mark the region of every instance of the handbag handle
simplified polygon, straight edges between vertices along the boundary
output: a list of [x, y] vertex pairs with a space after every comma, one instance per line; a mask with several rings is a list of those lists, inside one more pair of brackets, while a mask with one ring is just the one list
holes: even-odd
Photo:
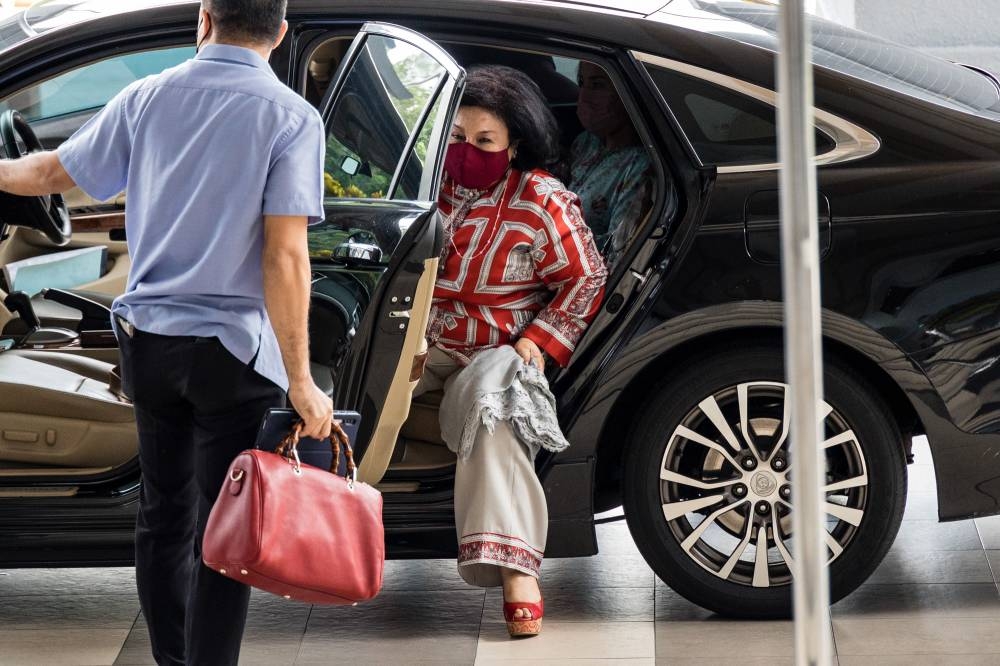
[[[356, 482], [357, 472], [349, 437], [342, 429], [340, 421], [334, 420], [329, 438], [333, 456], [330, 472], [336, 476], [339, 466], [341, 446], [342, 444], [347, 457], [347, 472], [345, 478]], [[276, 453], [294, 463], [298, 470], [300, 463], [297, 448], [303, 423], [299, 421], [294, 425], [289, 433], [282, 441], [275, 450]]]

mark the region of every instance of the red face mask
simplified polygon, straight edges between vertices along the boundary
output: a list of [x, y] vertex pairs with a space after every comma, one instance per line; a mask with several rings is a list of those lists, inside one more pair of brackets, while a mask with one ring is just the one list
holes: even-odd
[[484, 189], [495, 183], [502, 177], [509, 167], [510, 161], [507, 150], [492, 152], [483, 150], [467, 142], [459, 142], [448, 145], [444, 166], [447, 173], [457, 184], [470, 189]]

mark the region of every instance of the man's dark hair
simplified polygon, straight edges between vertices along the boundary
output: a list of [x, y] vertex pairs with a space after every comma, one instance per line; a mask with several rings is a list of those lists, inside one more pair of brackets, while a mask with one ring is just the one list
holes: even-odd
[[525, 74], [510, 67], [498, 65], [470, 67], [461, 105], [480, 107], [496, 115], [508, 128], [511, 143], [516, 145], [516, 155], [512, 162], [515, 168], [523, 170], [545, 167], [555, 162], [559, 155], [558, 134], [558, 125], [537, 84]]
[[216, 39], [223, 41], [262, 44], [268, 44], [277, 39], [287, 8], [287, 0], [204, 0], [203, 5], [210, 15]]

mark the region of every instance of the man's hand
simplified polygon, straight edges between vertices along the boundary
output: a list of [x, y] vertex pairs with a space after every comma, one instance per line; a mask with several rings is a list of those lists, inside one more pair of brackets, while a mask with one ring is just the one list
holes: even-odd
[[513, 346], [518, 355], [523, 359], [526, 364], [534, 364], [540, 371], [544, 372], [545, 366], [544, 358], [540, 349], [536, 343], [529, 338], [521, 337]]
[[330, 436], [333, 419], [333, 404], [331, 399], [311, 381], [290, 385], [288, 393], [288, 397], [293, 407], [303, 421], [303, 426], [300, 432], [301, 436], [324, 439]]
[[63, 167], [54, 151], [34, 153], [15, 160], [0, 160], [0, 190], [19, 196], [41, 196], [64, 192], [74, 187], [75, 183]]

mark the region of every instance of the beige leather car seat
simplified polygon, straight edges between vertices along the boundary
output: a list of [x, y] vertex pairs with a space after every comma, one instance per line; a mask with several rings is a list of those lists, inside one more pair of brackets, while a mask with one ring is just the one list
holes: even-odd
[[58, 468], [106, 468], [121, 465], [136, 456], [138, 441], [132, 406], [121, 400], [109, 388], [111, 364], [76, 355], [39, 351], [15, 350], [0, 353], [0, 461]]
[[400, 431], [396, 452], [389, 469], [393, 472], [423, 472], [448, 468], [455, 464], [456, 456], [447, 447], [440, 434], [439, 407], [444, 393], [440, 391], [430, 391], [413, 398], [407, 418]]

